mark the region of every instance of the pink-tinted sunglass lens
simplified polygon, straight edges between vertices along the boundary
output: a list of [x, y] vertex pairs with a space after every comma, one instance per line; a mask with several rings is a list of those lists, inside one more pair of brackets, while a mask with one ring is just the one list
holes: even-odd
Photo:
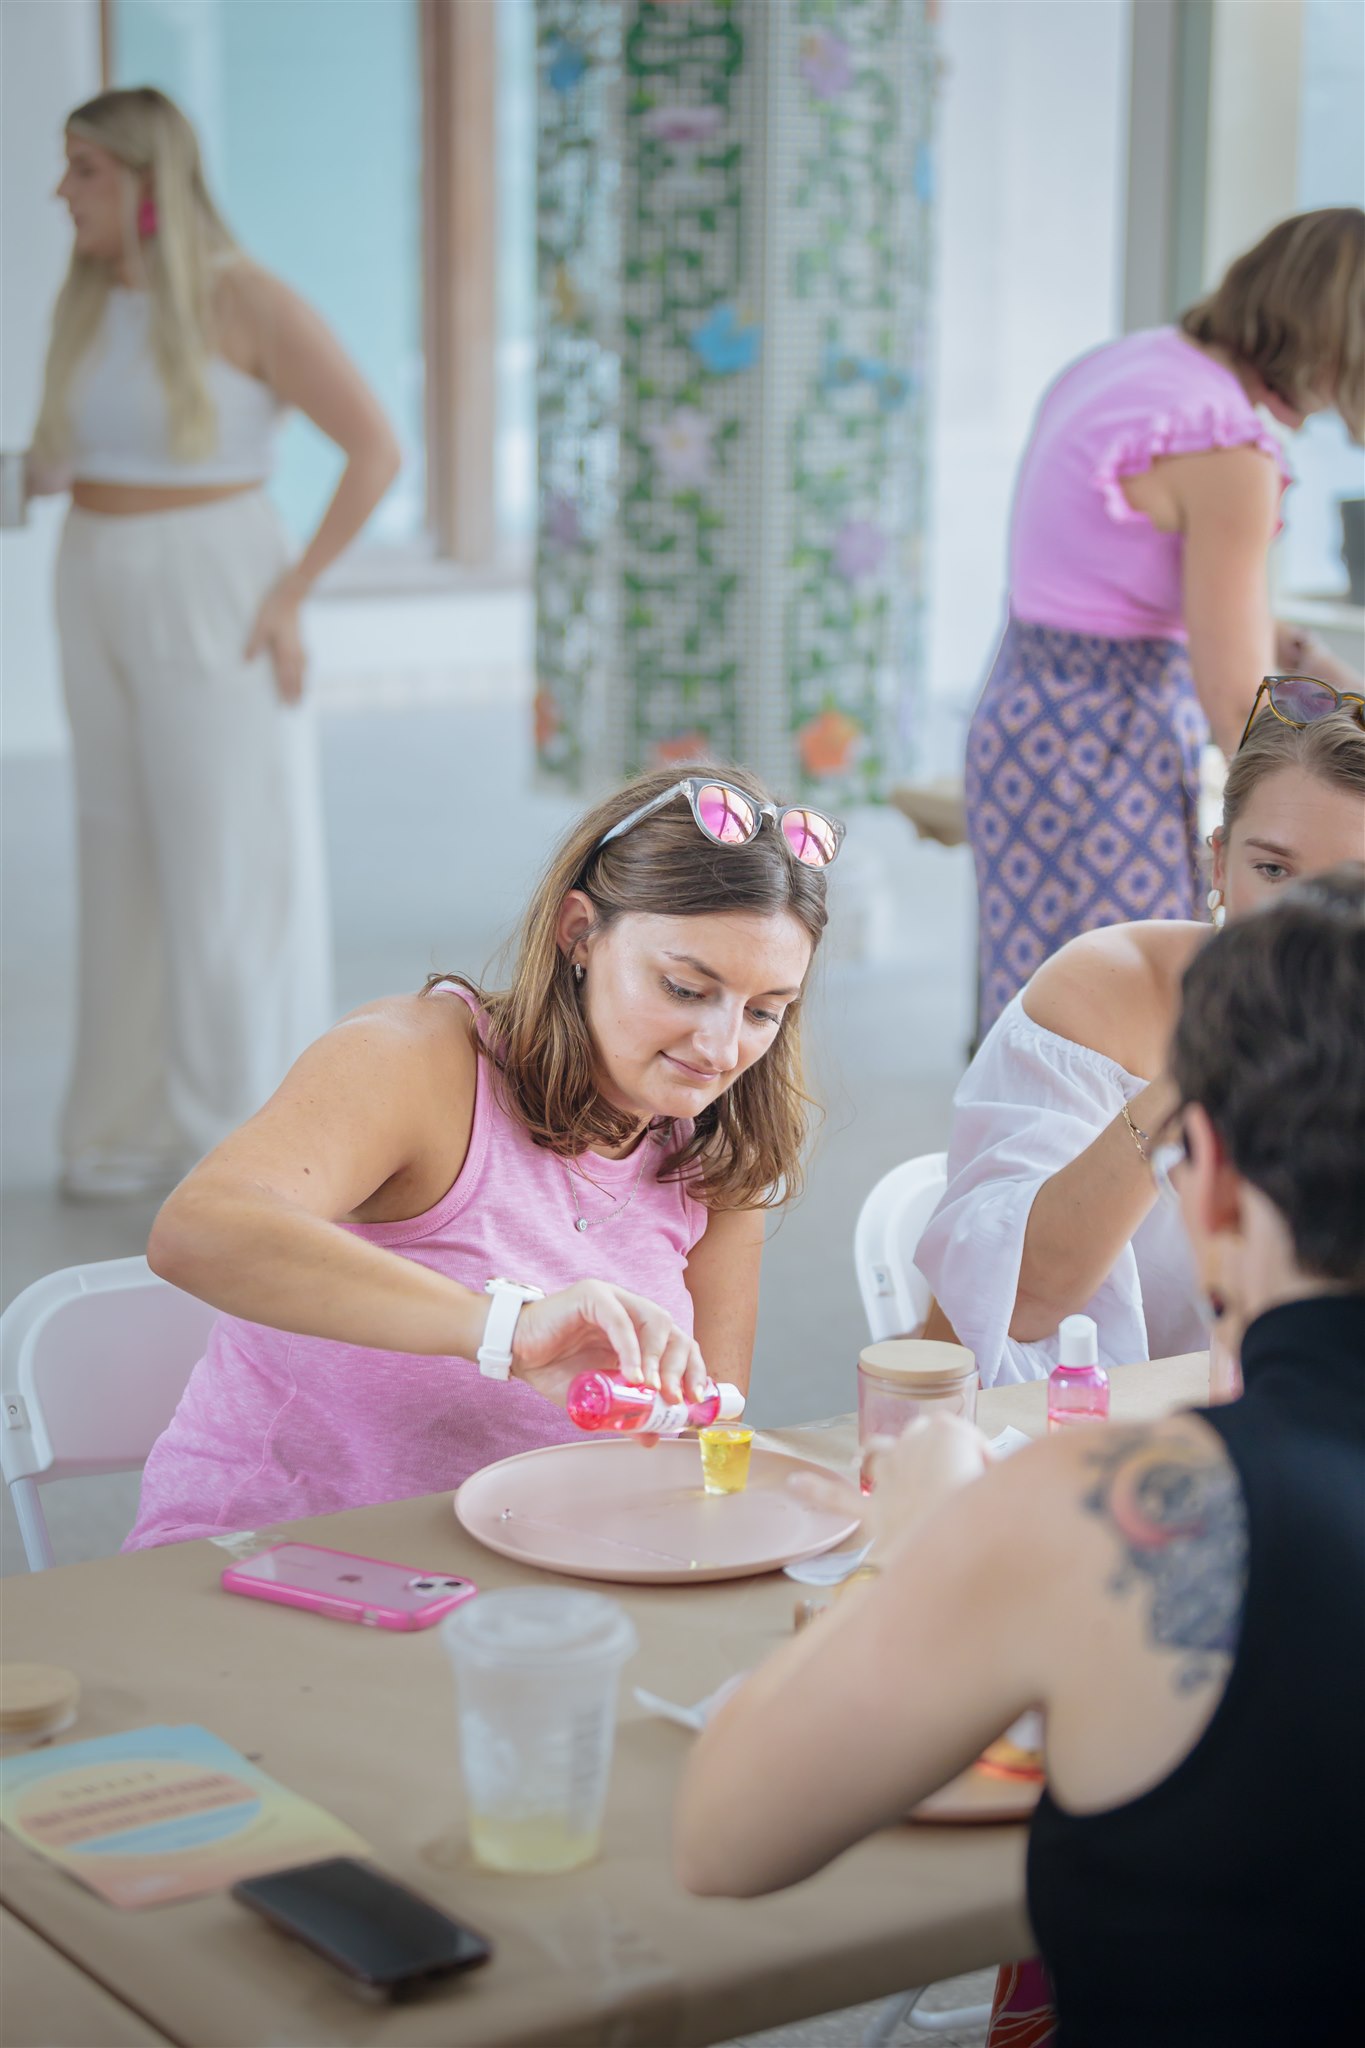
[[752, 837], [755, 826], [755, 812], [751, 804], [737, 791], [717, 784], [704, 786], [697, 795], [697, 810], [703, 826], [714, 839], [724, 844], [742, 844]]
[[1274, 707], [1285, 717], [1307, 724], [1328, 715], [1337, 708], [1337, 694], [1326, 685], [1313, 679], [1296, 677], [1272, 684], [1270, 694]]
[[837, 850], [837, 834], [830, 820], [816, 810], [790, 809], [783, 814], [782, 829], [788, 844], [796, 858], [804, 864], [822, 866], [831, 863]]

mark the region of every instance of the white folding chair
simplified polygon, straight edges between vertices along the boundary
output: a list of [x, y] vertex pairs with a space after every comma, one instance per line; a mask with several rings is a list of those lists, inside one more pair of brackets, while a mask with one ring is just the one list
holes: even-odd
[[[867, 1195], [855, 1225], [854, 1251], [855, 1267], [867, 1322], [873, 1340], [918, 1333], [926, 1322], [932, 1297], [930, 1285], [913, 1263], [920, 1236], [947, 1186], [946, 1153], [934, 1153], [911, 1159], [890, 1170]], [[990, 2017], [990, 2005], [929, 2012], [918, 2008], [924, 1987], [884, 2000], [870, 2019], [863, 2036], [863, 2048], [885, 2048], [903, 2024], [925, 2033], [983, 2025]]]
[[140, 1469], [174, 1412], [192, 1370], [202, 1353], [216, 1311], [154, 1275], [142, 1256], [65, 1268], [38, 1280], [16, 1297], [0, 1318], [0, 1390], [3, 1408], [0, 1457], [31, 1571], [55, 1563], [38, 1489], [53, 1480]]
[[914, 1158], [890, 1170], [867, 1195], [855, 1225], [854, 1264], [872, 1340], [917, 1333], [925, 1324], [931, 1301], [931, 1288], [912, 1263], [919, 1239], [946, 1186], [946, 1153], [933, 1153]]

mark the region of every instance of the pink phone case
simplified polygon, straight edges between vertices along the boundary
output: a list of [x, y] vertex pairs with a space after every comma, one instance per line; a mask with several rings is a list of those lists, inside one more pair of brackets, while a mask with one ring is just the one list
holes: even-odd
[[413, 1568], [304, 1543], [283, 1543], [223, 1572], [221, 1583], [226, 1590], [380, 1628], [405, 1632], [431, 1627], [476, 1593], [477, 1587], [465, 1578]]

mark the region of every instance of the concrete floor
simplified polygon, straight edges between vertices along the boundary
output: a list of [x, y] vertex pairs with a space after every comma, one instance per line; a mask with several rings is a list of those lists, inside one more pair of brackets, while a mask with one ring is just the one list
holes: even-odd
[[[765, 1263], [751, 1411], [761, 1427], [810, 1419], [850, 1408], [863, 1326], [850, 1257], [853, 1224], [862, 1195], [896, 1161], [945, 1143], [951, 1093], [970, 1026], [971, 886], [966, 855], [916, 843], [901, 817], [880, 813], [855, 818], [835, 882], [831, 933], [809, 1005], [807, 1036], [815, 1089], [827, 1108], [805, 1200], [775, 1223]], [[480, 971], [504, 936], [537, 867], [572, 808], [562, 797], [532, 792], [521, 698], [500, 703], [457, 701], [333, 710], [321, 721], [340, 1007], [420, 983], [433, 964]], [[141, 1251], [153, 1215], [152, 1204], [67, 1205], [56, 1197], [54, 1127], [70, 1041], [74, 911], [69, 778], [60, 759], [13, 759], [3, 767], [3, 1067], [0, 1071], [0, 1301], [56, 1267]], [[43, 1495], [60, 1561], [112, 1552], [133, 1518], [137, 1476], [61, 1482]], [[855, 2048], [874, 2009], [867, 2007], [759, 2036], [766, 2048]], [[990, 1973], [935, 1989], [932, 2002], [957, 2006], [990, 1997]], [[0, 1509], [0, 1568], [25, 1568], [8, 1498]], [[972, 2048], [985, 2037], [977, 2031], [920, 2036]]]

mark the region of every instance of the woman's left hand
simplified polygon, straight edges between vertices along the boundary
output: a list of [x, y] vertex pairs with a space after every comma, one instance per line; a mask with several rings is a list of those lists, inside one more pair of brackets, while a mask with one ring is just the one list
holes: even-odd
[[873, 1447], [867, 1469], [875, 1487], [871, 1495], [863, 1496], [856, 1483], [830, 1472], [827, 1479], [805, 1474], [796, 1475], [787, 1483], [806, 1500], [837, 1513], [859, 1517], [876, 1554], [884, 1552], [937, 1507], [942, 1500], [984, 1472], [992, 1461], [987, 1441], [976, 1427], [959, 1416], [920, 1417], [896, 1439]]
[[296, 703], [302, 698], [306, 660], [300, 624], [301, 595], [291, 576], [286, 575], [268, 592], [259, 609], [244, 651], [248, 661], [267, 653], [271, 661], [278, 693], [282, 701], [289, 704]]

